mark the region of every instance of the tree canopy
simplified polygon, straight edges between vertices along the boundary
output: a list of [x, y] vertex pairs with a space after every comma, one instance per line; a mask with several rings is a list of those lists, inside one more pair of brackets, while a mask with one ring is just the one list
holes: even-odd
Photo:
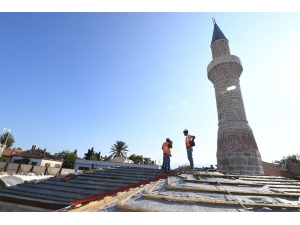
[[0, 156], [0, 162], [7, 162], [6, 158], [4, 156]]
[[142, 156], [144, 155], [137, 155], [133, 154], [129, 156], [129, 159], [133, 161], [136, 164], [152, 164], [152, 162], [151, 158], [145, 157]]
[[[10, 133], [7, 132], [5, 133], [4, 134], [0, 136], [1, 144], [5, 144], [6, 141], [6, 148], [10, 148], [12, 145], [13, 147], [14, 141], [15, 143], [14, 136]], [[8, 139], [7, 137], [8, 135]], [[7, 142], [6, 140], [7, 138]]]
[[300, 155], [298, 154], [292, 154], [294, 155], [289, 155], [285, 157], [284, 155], [283, 158], [280, 160], [275, 160], [275, 163], [284, 164], [285, 164], [286, 161], [292, 161], [290, 162], [300, 163]]
[[125, 142], [121, 141], [116, 141], [116, 143], [112, 145], [110, 149], [111, 149], [110, 153], [113, 158], [116, 157], [126, 157], [129, 150], [127, 149], [128, 147]]
[[100, 160], [100, 154], [101, 154], [100, 152], [98, 153], [94, 151], [94, 147], [90, 148], [92, 149], [88, 149], [88, 152], [84, 154], [84, 159], [89, 160]]
[[54, 156], [56, 156], [58, 158], [62, 159], [63, 161], [62, 167], [65, 168], [69, 168], [73, 169], [74, 164], [77, 158], [78, 158], [74, 152], [70, 152], [69, 150], [65, 150], [58, 153], [55, 153]]

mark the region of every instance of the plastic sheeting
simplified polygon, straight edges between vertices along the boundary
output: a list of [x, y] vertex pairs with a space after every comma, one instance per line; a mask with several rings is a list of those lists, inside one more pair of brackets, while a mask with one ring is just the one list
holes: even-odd
[[[167, 184], [167, 179], [163, 179], [152, 193], [156, 195], [187, 198], [208, 200], [225, 201], [238, 201], [242, 204], [247, 203], [287, 204], [300, 205], [299, 198], [280, 197], [272, 196], [236, 195], [230, 195], [226, 193], [221, 193], [197, 192], [170, 190], [164, 188]], [[122, 206], [127, 206], [151, 210], [169, 212], [246, 212], [242, 205], [236, 206], [223, 206], [219, 205], [197, 204], [180, 202], [160, 200], [145, 198], [141, 196], [146, 193], [151, 186], [139, 194], [134, 196]], [[169, 178], [172, 186], [197, 187], [216, 189], [221, 189], [229, 191], [232, 190], [266, 192], [273, 192], [266, 186], [261, 187], [253, 186], [244, 186], [222, 185], [217, 184], [213, 185], [204, 183], [195, 183], [185, 182], [181, 177], [173, 176]], [[248, 211], [259, 212], [266, 212], [270, 211], [274, 212], [287, 211], [296, 211], [294, 210], [259, 208], [248, 208], [247, 206]], [[119, 211], [115, 209], [117, 202], [101, 210], [100, 212], [112, 212]], [[202, 177], [204, 179], [221, 181], [227, 180], [234, 181], [234, 179]], [[188, 178], [186, 179], [197, 179], [195, 175], [191, 174], [183, 174], [181, 175]], [[240, 180], [236, 180], [236, 182], [240, 182]]]

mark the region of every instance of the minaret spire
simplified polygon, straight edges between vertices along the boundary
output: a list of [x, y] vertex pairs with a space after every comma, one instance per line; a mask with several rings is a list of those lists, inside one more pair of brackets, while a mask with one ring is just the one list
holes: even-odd
[[230, 53], [228, 41], [218, 26], [213, 17], [214, 26], [213, 37], [210, 47], [211, 47], [213, 59], [208, 66], [207, 70], [208, 74], [208, 79], [214, 84], [218, 115], [218, 126], [217, 157], [218, 171], [231, 172], [231, 173], [257, 175], [263, 175], [264, 173], [262, 165], [261, 156], [251, 128], [248, 123], [244, 106], [239, 79], [243, 70], [243, 69], [240, 59], [236, 56]]

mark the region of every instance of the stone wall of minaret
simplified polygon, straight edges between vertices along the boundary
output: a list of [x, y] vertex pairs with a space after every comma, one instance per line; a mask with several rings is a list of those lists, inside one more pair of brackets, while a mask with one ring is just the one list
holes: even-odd
[[[249, 125], [247, 119], [239, 79], [243, 70], [242, 63], [238, 57], [230, 54], [230, 51], [228, 41], [216, 25], [214, 31], [221, 33], [221, 35], [213, 35], [213, 40], [211, 46], [213, 60], [209, 64], [207, 69], [208, 75], [208, 79], [214, 84], [218, 115], [218, 129], [217, 152], [217, 162], [219, 171], [241, 174], [260, 175], [264, 175], [261, 158], [252, 130]], [[227, 88], [233, 86], [237, 87], [232, 90], [227, 90]]]

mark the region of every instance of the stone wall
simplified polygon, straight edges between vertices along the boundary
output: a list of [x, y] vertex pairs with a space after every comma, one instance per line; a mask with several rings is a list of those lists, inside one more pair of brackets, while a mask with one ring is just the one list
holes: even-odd
[[[19, 173], [29, 172], [32, 168], [32, 165], [22, 164], [19, 166], [19, 164], [13, 163], [8, 163], [8, 165], [7, 166], [7, 162], [0, 162], [0, 172], [6, 172], [7, 174], [16, 173], [18, 169], [19, 168]], [[60, 174], [62, 175], [75, 172], [77, 170], [73, 169], [62, 168], [46, 167], [38, 166], [34, 166], [32, 171], [30, 171], [37, 174], [46, 172], [48, 173], [44, 175], [52, 175], [54, 176], [59, 173], [60, 169], [61, 169], [61, 173]]]
[[300, 174], [300, 163], [296, 163], [288, 161], [287, 161], [286, 165], [286, 169], [290, 172], [294, 174]]
[[215, 41], [211, 44], [212, 54], [213, 58], [214, 58], [224, 55], [230, 55], [230, 51], [228, 43], [229, 42], [225, 39], [220, 39]]
[[233, 152], [231, 153], [217, 153], [217, 158], [218, 170], [225, 172], [240, 174], [257, 175], [263, 175], [263, 168], [260, 154], [259, 152], [255, 153]]

